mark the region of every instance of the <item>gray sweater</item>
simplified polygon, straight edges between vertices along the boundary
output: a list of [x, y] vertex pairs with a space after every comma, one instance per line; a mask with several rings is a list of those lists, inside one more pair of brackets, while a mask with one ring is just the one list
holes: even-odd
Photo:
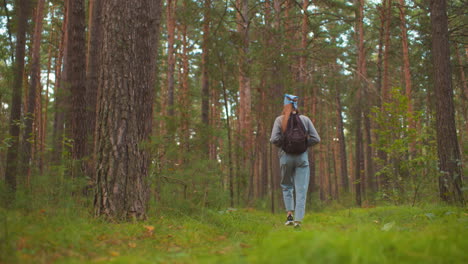
[[[309, 147], [315, 145], [320, 142], [320, 138], [312, 122], [307, 116], [301, 115], [300, 114], [300, 118], [305, 128], [308, 135], [307, 142]], [[271, 135], [270, 142], [274, 144], [278, 147], [280, 148], [281, 147], [282, 139], [282, 131], [281, 127], [282, 121], [284, 116], [282, 115], [277, 117], [274, 123]]]

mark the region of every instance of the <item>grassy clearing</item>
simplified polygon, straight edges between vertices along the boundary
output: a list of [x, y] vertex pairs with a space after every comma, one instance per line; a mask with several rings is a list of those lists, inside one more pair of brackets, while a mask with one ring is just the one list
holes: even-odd
[[92, 217], [86, 212], [72, 207], [57, 210], [49, 209], [36, 210], [26, 213], [22, 211], [2, 211], [1, 244], [1, 260], [5, 263], [210, 263], [415, 263], [468, 263], [468, 214], [466, 209], [435, 206], [426, 208], [392, 207], [342, 210], [308, 214], [300, 231], [282, 226], [284, 215], [274, 215], [249, 209], [217, 211], [206, 210], [193, 212], [187, 215], [179, 211], [164, 210], [165, 213], [154, 214], [146, 222], [128, 223], [108, 223]]

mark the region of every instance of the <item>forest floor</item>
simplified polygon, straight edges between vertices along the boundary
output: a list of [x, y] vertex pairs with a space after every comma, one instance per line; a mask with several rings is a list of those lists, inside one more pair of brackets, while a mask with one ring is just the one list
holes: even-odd
[[45, 209], [29, 211], [1, 211], [0, 241], [1, 245], [0, 263], [357, 263], [468, 263], [468, 213], [467, 209], [432, 205], [421, 207], [399, 207], [355, 208], [343, 210], [327, 210], [317, 213], [309, 212], [304, 221], [303, 227], [299, 230], [283, 225], [284, 214], [272, 214], [251, 209], [227, 209], [223, 211], [203, 210], [193, 213], [168, 210], [149, 217], [145, 222], [123, 223], [110, 223], [94, 218], [88, 213], [73, 208]]

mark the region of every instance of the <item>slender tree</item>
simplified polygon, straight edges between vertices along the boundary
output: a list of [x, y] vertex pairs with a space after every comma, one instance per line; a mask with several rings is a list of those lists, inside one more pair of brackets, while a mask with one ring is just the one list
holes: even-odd
[[[413, 113], [412, 94], [412, 86], [411, 75], [409, 55], [409, 48], [407, 32], [405, 5], [405, 0], [399, 0], [399, 10], [400, 20], [401, 38], [402, 44], [403, 66], [405, 86], [405, 93], [408, 99], [408, 111], [410, 115]], [[410, 120], [409, 121], [410, 129], [415, 127], [414, 121]]]
[[243, 137], [242, 142], [244, 142], [243, 146], [245, 151], [249, 150], [251, 145], [252, 132], [251, 107], [251, 92], [249, 70], [249, 30], [250, 20], [248, 12], [249, 8], [247, 0], [237, 0], [237, 29], [241, 43], [239, 51], [239, 128]]
[[356, 191], [356, 203], [361, 206], [362, 195], [365, 194], [365, 182], [363, 178], [364, 161], [363, 136], [362, 132], [363, 100], [363, 94], [367, 89], [367, 72], [364, 39], [364, 34], [363, 21], [364, 17], [363, 13], [364, 5], [364, 0], [358, 0], [356, 4], [358, 5], [356, 18], [357, 18], [356, 24], [357, 34], [357, 46], [358, 50], [357, 65], [358, 70], [357, 74], [358, 84], [358, 88], [356, 94], [355, 125], [356, 134], [355, 135], [355, 147], [356, 155], [355, 153], [356, 163], [355, 177]]
[[55, 63], [55, 71], [54, 100], [54, 110], [53, 141], [53, 147], [54, 151], [52, 155], [52, 160], [55, 164], [59, 164], [61, 160], [63, 149], [64, 124], [66, 96], [65, 87], [67, 62], [65, 55], [67, 48], [67, 30], [66, 30], [68, 22], [68, 4], [69, 0], [65, 0], [63, 8], [63, 18], [61, 30], [61, 37]]
[[465, 204], [462, 189], [462, 180], [463, 176], [461, 166], [461, 159], [455, 122], [455, 113], [453, 99], [452, 77], [451, 73], [449, 40], [447, 10], [446, 5], [446, 0], [432, 0], [430, 6], [431, 14], [432, 36], [432, 51], [434, 74], [434, 86], [436, 99], [436, 121], [437, 141], [440, 176], [439, 179], [439, 190], [441, 199], [446, 202], [453, 203]]
[[149, 196], [149, 187], [147, 179], [150, 162], [150, 156], [144, 146], [151, 135], [154, 92], [154, 87], [156, 83], [156, 61], [161, 5], [161, 0], [103, 0], [103, 13], [102, 20], [103, 26], [101, 58], [102, 65], [99, 76], [96, 140], [96, 168], [97, 186], [95, 200], [95, 215], [121, 219], [145, 219]]
[[202, 97], [202, 121], [204, 125], [209, 125], [209, 97], [210, 93], [209, 88], [209, 78], [208, 74], [209, 56], [209, 47], [210, 21], [210, 16], [211, 0], [204, 0], [204, 8], [203, 31], [202, 54]]
[[349, 191], [348, 170], [347, 161], [346, 146], [346, 142], [344, 132], [344, 128], [342, 111], [341, 96], [340, 88], [337, 84], [336, 89], [336, 98], [335, 96], [336, 104], [336, 109], [338, 124], [337, 122], [338, 138], [340, 162], [341, 186], [343, 191], [347, 192]]
[[[18, 148], [19, 146], [20, 122], [21, 114], [21, 104], [23, 80], [25, 56], [25, 46], [28, 16], [29, 16], [30, 1], [26, 0], [18, 0], [17, 4], [15, 7], [17, 15], [17, 28], [15, 54], [14, 77], [12, 91], [12, 99], [9, 126], [9, 132], [11, 139], [11, 143], [8, 149], [7, 154], [5, 177], [6, 183], [8, 187], [12, 192], [16, 192], [17, 182]], [[13, 198], [8, 202], [13, 202], [14, 197]]]
[[176, 15], [177, 0], [168, 0], [166, 4], [166, 8], [167, 42], [168, 47], [167, 52], [167, 90], [168, 102], [167, 108], [169, 117], [174, 115], [174, 91], [175, 83], [174, 79], [175, 69], [175, 63], [176, 63], [174, 46], [175, 42]]
[[33, 131], [33, 124], [35, 119], [41, 116], [35, 116], [37, 97], [40, 97], [40, 93], [37, 93], [40, 86], [40, 47], [42, 36], [42, 27], [44, 15], [43, 14], [45, 0], [38, 0], [36, 10], [35, 24], [33, 36], [32, 60], [31, 64], [30, 81], [28, 97], [28, 101], [27, 113], [25, 113], [24, 121], [25, 125], [22, 144], [22, 157], [20, 175], [24, 175], [29, 174], [30, 167], [32, 166], [33, 144], [38, 139], [36, 131]]
[[383, 64], [383, 74], [382, 95], [382, 99], [384, 103], [388, 100], [390, 89], [390, 74], [389, 70], [390, 64], [389, 60], [390, 52], [390, 27], [392, 15], [392, 0], [381, 0], [384, 1], [383, 13], [384, 12], [384, 41]]

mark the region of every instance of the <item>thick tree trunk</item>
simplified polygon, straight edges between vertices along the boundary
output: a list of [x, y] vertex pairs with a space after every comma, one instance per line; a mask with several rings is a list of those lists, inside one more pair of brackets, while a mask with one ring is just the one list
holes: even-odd
[[89, 22], [89, 34], [87, 56], [86, 81], [86, 113], [87, 119], [86, 156], [89, 156], [89, 161], [86, 167], [86, 174], [94, 179], [93, 170], [94, 172], [94, 157], [92, 157], [94, 150], [94, 137], [96, 125], [96, 110], [98, 86], [98, 82], [100, 67], [100, 55], [102, 35], [102, 0], [91, 0], [89, 11], [90, 15]]
[[33, 124], [35, 119], [41, 116], [35, 116], [37, 98], [41, 94], [37, 92], [40, 85], [40, 46], [42, 35], [42, 23], [44, 18], [43, 14], [44, 8], [44, 0], [38, 0], [36, 10], [35, 24], [33, 36], [32, 59], [31, 66], [29, 91], [28, 96], [28, 104], [27, 111], [24, 118], [25, 122], [25, 126], [23, 135], [22, 148], [21, 169], [19, 174], [24, 176], [27, 175], [29, 176], [30, 168], [33, 164], [32, 160], [33, 150], [33, 143], [35, 144], [37, 137], [36, 131], [33, 131]]
[[439, 178], [439, 190], [441, 199], [446, 202], [453, 203], [465, 204], [462, 189], [462, 183], [463, 173], [461, 167], [461, 159], [457, 136], [455, 121], [455, 113], [453, 99], [453, 93], [451, 75], [448, 23], [446, 4], [446, 0], [431, 0], [431, 7], [432, 43], [432, 49], [434, 73], [434, 84], [436, 100], [436, 118], [437, 138], [439, 165], [439, 169], [442, 175]]
[[[68, 39], [68, 47], [65, 55], [68, 65], [66, 74], [70, 89], [71, 95], [71, 106], [69, 116], [72, 120], [68, 120], [71, 127], [71, 133], [70, 137], [73, 141], [72, 145], [71, 156], [73, 160], [80, 160], [85, 156], [86, 152], [87, 118], [86, 113], [86, 52], [85, 29], [85, 9], [84, 0], [73, 0], [69, 2], [69, 20], [67, 25]], [[77, 173], [83, 168], [79, 167], [72, 170], [73, 176]]]
[[[21, 110], [22, 90], [24, 69], [25, 57], [25, 48], [27, 25], [28, 16], [29, 16], [30, 1], [26, 0], [18, 0], [16, 8], [17, 16], [17, 28], [15, 54], [14, 77], [12, 91], [12, 99], [9, 126], [9, 133], [12, 139], [11, 143], [8, 149], [7, 153], [5, 177], [6, 184], [10, 191], [15, 192], [17, 185], [17, 177], [18, 155], [19, 140], [20, 128]], [[14, 199], [13, 195], [8, 202], [13, 203]]]
[[147, 179], [150, 162], [150, 156], [144, 146], [151, 135], [154, 92], [154, 86], [156, 82], [156, 61], [161, 5], [161, 0], [103, 0], [103, 34], [101, 56], [101, 68], [99, 76], [99, 83], [96, 138], [96, 166], [97, 186], [95, 200], [95, 215], [121, 219], [145, 219], [149, 196], [149, 186]]

